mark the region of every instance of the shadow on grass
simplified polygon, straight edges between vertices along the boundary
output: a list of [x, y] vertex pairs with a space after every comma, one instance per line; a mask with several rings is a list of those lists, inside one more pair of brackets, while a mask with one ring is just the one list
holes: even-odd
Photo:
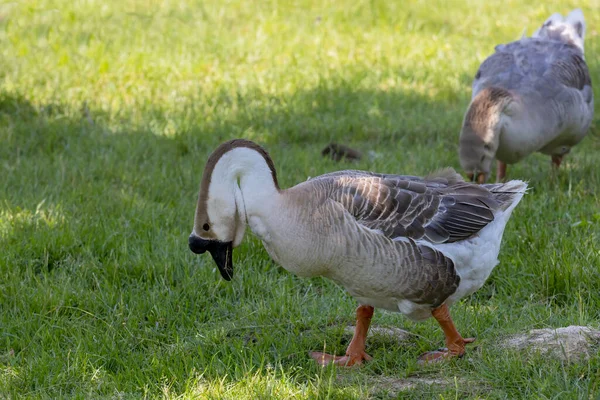
[[[317, 349], [322, 331], [301, 338], [302, 352], [286, 340], [289, 330], [308, 323], [304, 320], [290, 326], [290, 320], [309, 319], [311, 324], [325, 325], [328, 316], [317, 313], [332, 301], [313, 298], [306, 318], [301, 307], [312, 284], [291, 279], [260, 261], [268, 256], [254, 239], [241, 248], [236, 257], [253, 257], [254, 270], [245, 271], [247, 289], [223, 285], [208, 268], [198, 271], [186, 243], [193, 217], [197, 190], [205, 159], [218, 143], [236, 137], [246, 137], [265, 145], [273, 154], [277, 167], [284, 172], [282, 181], [290, 185], [315, 174], [349, 166], [322, 159], [318, 150], [332, 140], [379, 153], [379, 157], [361, 162], [357, 167], [401, 173], [422, 173], [448, 165], [457, 167], [457, 138], [468, 98], [441, 101], [409, 92], [358, 89], [344, 82], [325, 82], [317, 88], [279, 97], [250, 93], [243, 96], [221, 92], [213, 116], [199, 104], [196, 113], [185, 114], [184, 128], [166, 135], [167, 115], [159, 108], [150, 111], [148, 127], [127, 128], [126, 122], [109, 127], [110, 116], [84, 106], [76, 110], [57, 104], [34, 106], [24, 97], [0, 94], [2, 178], [0, 182], [0, 246], [10, 250], [2, 255], [0, 270], [11, 284], [1, 301], [11, 297], [16, 323], [3, 323], [12, 349], [24, 352], [24, 363], [35, 363], [26, 353], [36, 338], [36, 327], [23, 334], [23, 326], [48, 323], [44, 318], [25, 323], [26, 315], [46, 315], [53, 310], [68, 310], [70, 314], [50, 323], [65, 324], [66, 339], [41, 341], [36, 351], [52, 355], [80, 340], [91, 340], [76, 322], [81, 319], [80, 309], [97, 316], [86, 329], [106, 337], [97, 344], [85, 343], [81, 357], [87, 352], [98, 355], [94, 362], [115, 378], [131, 365], [139, 365], [137, 381], [147, 379], [158, 382], [165, 373], [180, 380], [172, 387], [182, 391], [191, 367], [201, 370], [211, 367], [205, 378], [215, 379], [228, 374], [233, 381], [243, 373], [227, 371], [236, 362], [247, 361], [249, 370], [257, 371], [274, 360], [290, 367], [297, 363], [308, 366], [306, 351]], [[247, 324], [260, 309], [277, 325], [255, 339], [257, 329], [229, 338], [219, 323]], [[578, 182], [595, 175], [593, 161], [573, 165], [569, 180]], [[44, 371], [29, 365], [28, 377], [55, 375], [62, 369], [59, 365]], [[530, 159], [513, 168], [515, 177], [526, 176]], [[122, 384], [122, 391], [139, 391], [136, 379]], [[573, 150], [588, 155], [598, 148], [597, 140], [589, 148]], [[273, 282], [284, 283], [278, 298], [272, 290]], [[280, 302], [289, 296], [298, 301], [284, 307]], [[238, 297], [245, 292], [258, 294], [260, 302], [250, 296]], [[24, 380], [19, 387], [26, 391], [34, 389]], [[66, 388], [77, 386], [77, 379], [64, 384]], [[570, 183], [561, 180], [558, 191]], [[254, 309], [243, 303], [256, 301]], [[221, 354], [219, 363], [210, 357]], [[248, 278], [258, 272], [266, 276]], [[567, 288], [575, 296], [576, 286]], [[132, 355], [120, 356], [127, 349]]]
[[[100, 259], [119, 253], [126, 258], [127, 250], [117, 251], [126, 238], [147, 242], [148, 251], [157, 252], [161, 245], [157, 235], [167, 232], [178, 235], [182, 252], [191, 225], [196, 194], [205, 159], [220, 142], [236, 137], [248, 138], [266, 146], [272, 153], [284, 185], [292, 185], [310, 176], [350, 166], [321, 159], [320, 149], [331, 141], [343, 142], [375, 156], [350, 167], [394, 173], [424, 174], [449, 165], [458, 169], [457, 140], [468, 98], [440, 101], [410, 92], [357, 89], [345, 81], [325, 82], [313, 89], [279, 97], [250, 93], [243, 95], [222, 92], [215, 98], [214, 115], [208, 116], [204, 105], [189, 105], [198, 109], [196, 113], [182, 113], [183, 129], [166, 134], [169, 118], [177, 119], [179, 115], [168, 116], [159, 108], [149, 111], [148, 126], [129, 127], [123, 121], [114, 128], [107, 127], [111, 117], [84, 104], [77, 111], [56, 103], [34, 107], [25, 97], [0, 94], [0, 121], [3, 125], [1, 156], [3, 163], [3, 178], [0, 184], [0, 199], [7, 215], [23, 214], [22, 221], [5, 219], [3, 241], [17, 249], [23, 259], [49, 270], [75, 253], [90, 252]], [[568, 164], [569, 178], [558, 180], [560, 190], [589, 178], [598, 181], [593, 162], [580, 161], [587, 152], [581, 146], [574, 149], [573, 161]], [[545, 186], [550, 169], [540, 157], [530, 157], [509, 170], [510, 177], [530, 179], [533, 186]], [[587, 148], [598, 148], [597, 134], [586, 140]], [[58, 230], [65, 235], [53, 245]], [[40, 212], [51, 219], [44, 224]]]
[[222, 105], [211, 118], [206, 118], [206, 110], [199, 106], [198, 116], [185, 122], [186, 129], [162, 135], [159, 120], [166, 126], [170, 121], [160, 109], [149, 111], [149, 126], [129, 128], [125, 121], [109, 129], [110, 116], [82, 104], [78, 110], [59, 104], [33, 105], [26, 97], [0, 93], [0, 121], [3, 126], [0, 156], [3, 161], [3, 178], [0, 182], [0, 201], [4, 210], [2, 241], [13, 249], [11, 255], [38, 272], [51, 270], [64, 262], [85, 254], [98, 260], [128, 256], [123, 244], [128, 239], [143, 242], [149, 252], [160, 252], [160, 234], [179, 235], [182, 251], [186, 251], [185, 240], [190, 229], [197, 190], [205, 159], [220, 142], [237, 136], [255, 140], [272, 150], [277, 166], [283, 173], [283, 181], [289, 185], [340, 166], [321, 158], [320, 149], [332, 140], [358, 146], [364, 152], [372, 150], [381, 157], [373, 162], [366, 160], [357, 167], [376, 168], [384, 165], [387, 172], [403, 172], [402, 165], [417, 173], [419, 162], [424, 171], [444, 166], [436, 153], [423, 150], [429, 148], [445, 151], [443, 161], [455, 158], [455, 140], [460, 121], [460, 105], [441, 104], [410, 93], [358, 90], [342, 82], [340, 87], [325, 83], [315, 89], [280, 98], [250, 94], [245, 97], [223, 93], [214, 101]]

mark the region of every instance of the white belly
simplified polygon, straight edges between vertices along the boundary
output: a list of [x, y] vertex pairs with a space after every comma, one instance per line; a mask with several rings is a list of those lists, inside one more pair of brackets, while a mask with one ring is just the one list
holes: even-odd
[[[498, 263], [498, 258], [504, 229], [514, 207], [518, 203], [518, 199], [509, 210], [497, 212], [493, 221], [470, 239], [454, 243], [442, 244], [433, 244], [419, 240], [417, 243], [435, 248], [446, 256], [452, 259], [460, 279], [458, 289], [444, 302], [449, 306], [463, 297], [471, 294], [483, 286], [494, 268]], [[354, 293], [351, 288], [347, 288], [351, 295], [357, 299], [359, 303], [391, 311], [400, 312], [412, 320], [419, 321], [431, 317], [431, 305], [418, 304], [406, 299], [390, 296], [377, 296], [375, 292], [369, 295]]]
[[[460, 278], [460, 282], [456, 292], [449, 297], [445, 302], [449, 306], [463, 297], [472, 294], [483, 285], [498, 262], [498, 258], [503, 232], [510, 213], [503, 212], [496, 214], [494, 221], [480, 231], [479, 234], [467, 240], [454, 243], [434, 245], [428, 242], [417, 241], [417, 243], [435, 248], [453, 260], [456, 269]], [[381, 298], [372, 296], [366, 297], [355, 296], [360, 303], [392, 311], [400, 312], [415, 321], [423, 320], [431, 317], [431, 306], [415, 303], [409, 300], [389, 297]]]
[[499, 145], [496, 154], [496, 159], [510, 164], [515, 163], [531, 153], [536, 152], [552, 155], [562, 155], [568, 153], [570, 148], [582, 140], [586, 135], [593, 117], [593, 106], [591, 101], [588, 103], [582, 94], [578, 93], [570, 104], [563, 104], [563, 108], [557, 109], [550, 104], [538, 105], [531, 105], [513, 116], [503, 115], [502, 120], [502, 128]]
[[447, 299], [446, 304], [450, 305], [463, 297], [470, 295], [483, 286], [494, 268], [498, 263], [498, 255], [500, 250], [502, 239], [504, 229], [513, 209], [497, 213], [493, 222], [488, 225], [484, 228], [475, 236], [465, 241], [455, 243], [435, 245], [432, 246], [441, 251], [453, 260], [456, 269], [461, 279], [457, 291]]

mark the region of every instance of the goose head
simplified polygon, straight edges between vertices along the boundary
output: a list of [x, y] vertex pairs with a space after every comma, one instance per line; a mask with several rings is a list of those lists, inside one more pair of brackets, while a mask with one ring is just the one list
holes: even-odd
[[490, 175], [491, 168], [499, 145], [499, 136], [497, 132], [496, 116], [487, 110], [481, 115], [473, 115], [472, 109], [479, 106], [476, 104], [472, 104], [467, 112], [460, 136], [459, 143], [459, 161], [469, 180], [476, 182], [480, 184], [485, 183]]
[[490, 175], [491, 167], [494, 160], [496, 151], [494, 143], [484, 143], [478, 136], [473, 134], [461, 136], [459, 152], [460, 163], [469, 180], [480, 184], [485, 183]]
[[490, 174], [491, 168], [500, 144], [500, 137], [503, 121], [503, 115], [513, 111], [508, 109], [512, 96], [507, 90], [496, 87], [489, 87], [482, 90], [474, 96], [464, 118], [459, 140], [459, 157], [461, 166], [470, 180], [479, 183], [485, 183]]
[[264, 149], [250, 141], [238, 139], [221, 144], [208, 158], [202, 177], [192, 232], [188, 239], [188, 244], [191, 251], [197, 254], [210, 253], [222, 276], [226, 280], [231, 280], [233, 273], [232, 253], [234, 248], [240, 245], [243, 239], [247, 221], [246, 206], [242, 192], [243, 180], [248, 185], [252, 185], [256, 179], [263, 180], [265, 171], [268, 171], [268, 177], [272, 176], [273, 185], [278, 190], [275, 171], [270, 158]]

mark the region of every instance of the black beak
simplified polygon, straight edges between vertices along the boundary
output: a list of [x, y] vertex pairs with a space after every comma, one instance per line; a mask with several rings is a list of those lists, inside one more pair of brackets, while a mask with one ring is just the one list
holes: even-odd
[[223, 242], [215, 240], [209, 240], [203, 239], [193, 234], [190, 236], [188, 241], [190, 250], [196, 254], [202, 254], [206, 251], [209, 251], [219, 270], [222, 276], [225, 280], [230, 281], [233, 276], [232, 253], [232, 242]]

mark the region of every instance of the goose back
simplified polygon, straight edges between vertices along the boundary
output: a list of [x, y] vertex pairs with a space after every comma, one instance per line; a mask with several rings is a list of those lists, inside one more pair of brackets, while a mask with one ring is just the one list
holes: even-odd
[[401, 239], [424, 240], [431, 243], [450, 243], [467, 239], [494, 220], [494, 212], [506, 207], [513, 200], [510, 196], [495, 193], [482, 186], [467, 183], [451, 169], [447, 169], [425, 178], [413, 176], [390, 175], [350, 170], [323, 175], [312, 180], [327, 191], [329, 198], [340, 204], [355, 218], [356, 222], [366, 227], [380, 232], [389, 239], [396, 240]]
[[545, 98], [553, 98], [563, 90], [591, 91], [591, 78], [581, 50], [573, 44], [560, 41], [534, 38], [526, 38], [510, 43], [496, 46], [496, 52], [485, 60], [480, 66], [473, 83], [473, 98], [483, 89], [487, 87], [496, 86], [509, 90], [522, 91], [535, 91]]

